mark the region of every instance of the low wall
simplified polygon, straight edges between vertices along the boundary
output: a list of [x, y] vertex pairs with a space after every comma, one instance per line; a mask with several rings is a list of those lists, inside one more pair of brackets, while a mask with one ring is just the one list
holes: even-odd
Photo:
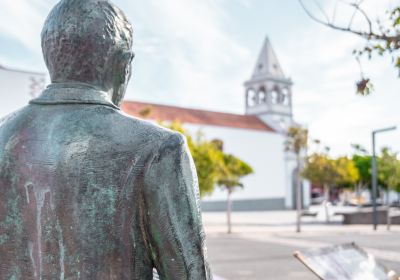
[[[343, 224], [347, 225], [354, 224], [372, 224], [373, 218], [373, 213], [372, 208], [368, 208], [366, 209], [362, 209], [358, 212], [352, 213], [347, 213], [343, 214], [344, 217]], [[378, 224], [387, 224], [387, 210], [381, 208], [377, 210], [378, 216]], [[395, 216], [391, 218], [391, 224], [399, 224], [400, 226], [400, 216]]]
[[[234, 212], [257, 211], [285, 210], [285, 198], [272, 198], [270, 199], [263, 199], [241, 200], [234, 200], [232, 204], [232, 209]], [[203, 212], [219, 212], [226, 211], [227, 205], [227, 201], [203, 201], [201, 204], [201, 208]]]

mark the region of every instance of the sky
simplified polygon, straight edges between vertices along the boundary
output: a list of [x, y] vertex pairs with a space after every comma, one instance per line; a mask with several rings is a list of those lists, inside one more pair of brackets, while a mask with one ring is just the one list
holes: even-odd
[[[378, 147], [388, 146], [400, 152], [400, 80], [388, 57], [377, 57], [370, 61], [366, 59], [362, 60], [363, 72], [374, 81], [375, 91], [371, 96], [363, 97], [355, 95], [355, 82], [360, 76], [359, 66], [352, 54], [353, 50], [363, 45], [363, 40], [352, 35], [332, 30], [314, 22], [305, 14], [297, 0], [114, 0], [116, 4], [124, 10], [134, 27], [134, 50], [136, 54], [133, 64], [133, 75], [127, 94], [127, 99], [194, 108], [244, 114], [244, 83], [251, 75], [264, 39], [268, 36], [274, 48], [285, 74], [293, 80], [294, 117], [296, 121], [308, 127], [311, 137], [330, 147], [333, 155], [351, 154], [351, 143], [357, 143], [371, 150], [371, 130], [398, 124], [399, 131], [378, 135]], [[40, 31], [46, 16], [58, 0], [1, 0], [0, 19], [0, 64], [8, 67], [43, 72], [47, 72], [41, 54], [40, 41]], [[364, 0], [364, 7], [372, 19], [384, 18], [386, 10], [400, 4], [400, 0]], [[336, 11], [336, 21], [344, 24], [352, 14], [342, 4]], [[332, 16], [335, 0], [318, 0], [322, 8]], [[363, 29], [364, 24], [359, 17], [355, 19], [355, 26]], [[314, 12], [320, 15], [319, 11], [312, 7]], [[303, 0], [311, 5], [311, 0]]]

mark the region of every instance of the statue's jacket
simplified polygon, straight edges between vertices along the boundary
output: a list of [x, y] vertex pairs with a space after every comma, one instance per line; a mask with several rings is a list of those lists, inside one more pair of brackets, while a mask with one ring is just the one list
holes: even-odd
[[103, 92], [83, 86], [52, 85], [27, 106], [0, 121], [0, 280], [60, 279], [121, 280], [128, 279], [149, 280], [153, 278], [153, 268], [157, 269], [160, 279], [211, 279], [206, 258], [203, 229], [200, 215], [198, 185], [195, 168], [186, 143], [182, 135], [141, 120], [127, 116], [116, 107]]

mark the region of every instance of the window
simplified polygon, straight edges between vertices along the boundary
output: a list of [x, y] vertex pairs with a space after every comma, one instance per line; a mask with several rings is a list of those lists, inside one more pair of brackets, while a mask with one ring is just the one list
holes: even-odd
[[271, 92], [271, 96], [272, 102], [273, 104], [277, 104], [279, 101], [279, 94], [280, 96], [279, 88], [275, 87]]
[[280, 102], [282, 104], [288, 106], [290, 101], [290, 96], [288, 88], [284, 88], [281, 93], [282, 95]]
[[254, 89], [250, 88], [249, 90], [248, 88], [247, 95], [247, 105], [251, 107], [252, 106], [254, 106], [258, 104], [258, 100], [256, 92], [255, 93]]
[[267, 103], [267, 96], [266, 92], [265, 87], [261, 87], [259, 90], [258, 95], [258, 99], [260, 104], [263, 104]]

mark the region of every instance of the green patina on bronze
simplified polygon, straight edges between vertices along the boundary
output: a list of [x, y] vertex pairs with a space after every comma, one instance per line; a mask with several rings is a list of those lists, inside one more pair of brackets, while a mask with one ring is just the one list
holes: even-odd
[[0, 121], [0, 279], [26, 280], [123, 279], [153, 280], [153, 268], [157, 270], [161, 279], [212, 279], [207, 262], [199, 206], [199, 196], [195, 169], [183, 135], [128, 116], [119, 110], [131, 72], [132, 48], [132, 27], [122, 11], [106, 0], [63, 0], [58, 3], [50, 13], [43, 28], [42, 37], [43, 52], [52, 82], [42, 94], [25, 107]]

